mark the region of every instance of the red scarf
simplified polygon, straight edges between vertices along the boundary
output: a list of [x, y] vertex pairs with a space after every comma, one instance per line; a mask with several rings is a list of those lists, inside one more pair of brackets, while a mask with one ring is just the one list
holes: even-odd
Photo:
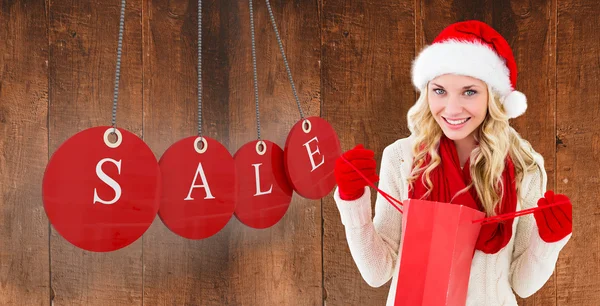
[[[433, 184], [432, 191], [428, 197], [422, 200], [442, 202], [457, 204], [461, 204], [474, 209], [485, 211], [474, 187], [452, 199], [455, 194], [471, 183], [469, 159], [466, 162], [465, 167], [461, 171], [458, 155], [454, 142], [443, 135], [440, 141], [439, 152], [441, 159], [441, 164], [430, 173], [430, 178]], [[487, 224], [482, 226], [476, 245], [476, 249], [489, 254], [495, 253], [507, 245], [512, 236], [512, 230], [513, 218], [502, 222]], [[504, 196], [496, 209], [496, 214], [502, 214], [516, 211], [517, 199], [514, 166], [511, 159], [507, 156], [504, 171], [502, 175], [504, 190]], [[428, 191], [422, 181], [423, 172], [414, 183], [414, 190], [411, 190], [411, 198], [420, 199]], [[427, 154], [424, 165], [428, 165], [431, 160], [431, 156]]]

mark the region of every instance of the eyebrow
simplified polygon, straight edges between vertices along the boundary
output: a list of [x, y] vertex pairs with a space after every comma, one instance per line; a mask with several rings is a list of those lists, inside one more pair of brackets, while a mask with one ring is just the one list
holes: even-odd
[[[464, 86], [463, 89], [469, 89], [473, 87], [479, 87], [478, 85], [472, 84], [473, 85]], [[444, 87], [438, 84], [434, 83], [431, 84], [441, 88], [442, 89], [444, 89]]]

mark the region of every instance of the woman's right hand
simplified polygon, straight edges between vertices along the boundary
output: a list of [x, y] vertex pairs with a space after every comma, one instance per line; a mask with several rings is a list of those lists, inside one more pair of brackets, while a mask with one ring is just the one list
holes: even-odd
[[[361, 197], [364, 193], [364, 187], [369, 185], [360, 174], [355, 171], [341, 156], [336, 162], [334, 173], [339, 190], [340, 198], [347, 201], [355, 200]], [[366, 177], [373, 183], [379, 181], [379, 177], [376, 173], [376, 162], [374, 158], [374, 151], [365, 149], [361, 143], [354, 148], [342, 154], [342, 156], [362, 173]]]

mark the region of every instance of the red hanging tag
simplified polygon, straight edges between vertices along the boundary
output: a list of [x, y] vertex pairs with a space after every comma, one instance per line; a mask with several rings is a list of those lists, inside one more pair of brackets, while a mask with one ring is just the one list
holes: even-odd
[[274, 142], [264, 141], [253, 141], [244, 145], [235, 153], [234, 157], [238, 178], [238, 195], [235, 212], [235, 216], [243, 223], [249, 227], [261, 229], [270, 227], [277, 223], [286, 213], [292, 198], [293, 191], [286, 178], [283, 159], [283, 150]]
[[287, 138], [285, 146], [284, 159], [286, 167], [286, 174], [290, 183], [298, 194], [305, 198], [312, 199], [321, 199], [332, 191], [336, 183], [334, 173], [335, 162], [341, 154], [341, 148], [339, 140], [335, 131], [327, 121], [319, 117], [310, 117], [296, 123], [292, 128]]
[[162, 156], [159, 163], [162, 175], [162, 189], [159, 215], [164, 224], [173, 232], [188, 239], [201, 239], [209, 237], [220, 231], [232, 217], [235, 207], [235, 184], [236, 180], [234, 159], [226, 148], [213, 138], [192, 136], [181, 140], [172, 145]]
[[[104, 126], [91, 128], [77, 133], [62, 144], [50, 159], [44, 175], [42, 188], [44, 207], [50, 221], [59, 234], [72, 244], [85, 250], [101, 252], [113, 251], [124, 247], [136, 241], [149, 228], [158, 211], [160, 194], [160, 172], [155, 156], [148, 146], [136, 135], [123, 129], [116, 129]], [[113, 143], [109, 139], [109, 135], [116, 130], [117, 141]]]

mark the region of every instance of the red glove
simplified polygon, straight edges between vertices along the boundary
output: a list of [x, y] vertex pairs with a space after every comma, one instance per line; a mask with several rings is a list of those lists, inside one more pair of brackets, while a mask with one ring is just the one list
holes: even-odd
[[562, 194], [555, 194], [550, 190], [544, 194], [544, 197], [538, 200], [538, 206], [541, 207], [549, 205], [554, 203], [567, 201], [565, 202], [567, 203], [539, 210], [534, 212], [534, 216], [539, 230], [540, 237], [546, 242], [550, 243], [559, 241], [571, 233], [572, 233], [572, 205], [568, 197]]
[[[361, 175], [354, 170], [349, 164], [340, 157], [337, 159], [334, 171], [335, 177], [339, 188], [340, 198], [347, 201], [359, 199], [364, 193], [364, 187], [368, 185], [367, 181], [364, 180]], [[374, 152], [370, 150], [365, 149], [361, 143], [354, 148], [344, 153], [342, 156], [358, 169], [366, 177], [374, 183], [380, 180], [376, 172], [376, 162], [374, 159]]]

